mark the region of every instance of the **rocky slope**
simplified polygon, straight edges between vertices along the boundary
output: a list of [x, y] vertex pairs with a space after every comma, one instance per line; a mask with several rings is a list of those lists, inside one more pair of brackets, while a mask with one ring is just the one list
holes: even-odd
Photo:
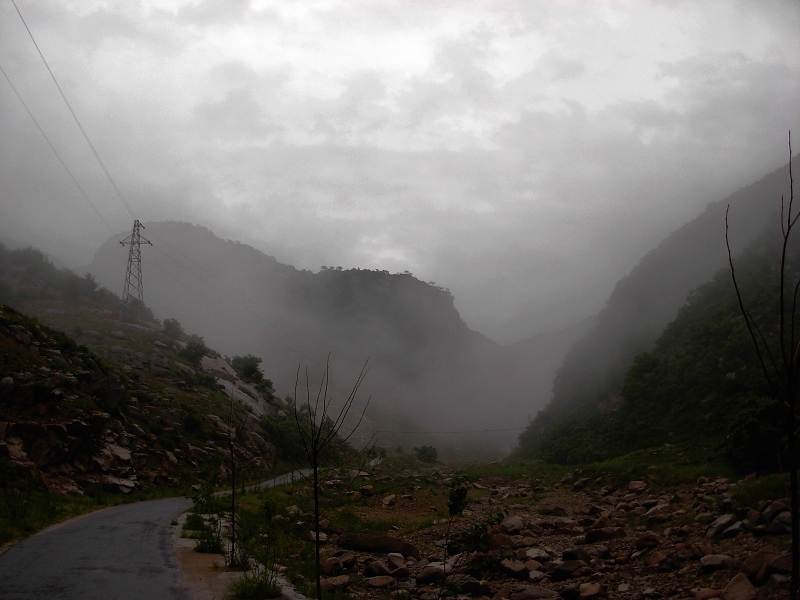
[[[52, 492], [82, 494], [86, 486], [97, 485], [111, 491], [128, 493], [137, 488], [156, 485], [185, 487], [205, 476], [225, 481], [231, 436], [236, 434], [235, 455], [252, 469], [266, 468], [272, 460], [274, 448], [257, 434], [257, 420], [239, 401], [231, 421], [230, 394], [221, 393], [217, 377], [226, 377], [240, 399], [249, 398], [250, 404], [264, 410], [278, 410], [252, 397], [249, 388], [219, 364], [225, 361], [205, 359], [207, 373], [197, 372], [176, 354], [182, 344], [163, 335], [158, 326], [122, 326], [101, 306], [82, 305], [84, 322], [96, 328], [80, 328], [80, 337], [94, 345], [96, 352], [8, 306], [0, 305], [0, 458], [10, 473], [34, 486], [39, 482]], [[71, 314], [51, 298], [46, 310], [57, 321]]]
[[[497, 477], [482, 477], [471, 484], [466, 511], [449, 526], [447, 518], [413, 533], [397, 537], [344, 534], [334, 526], [329, 527], [323, 563], [328, 589], [348, 589], [360, 597], [382, 597], [390, 590], [394, 598], [411, 597], [432, 600], [441, 596], [442, 585], [458, 596], [518, 600], [541, 598], [615, 598], [625, 600], [653, 598], [748, 600], [785, 597], [789, 571], [788, 500], [770, 498], [750, 507], [741, 503], [736, 492], [749, 482], [700, 477], [696, 483], [667, 486], [636, 480], [618, 487], [604, 477], [590, 479], [574, 474], [551, 486], [537, 479], [510, 481]], [[424, 477], [413, 475], [400, 480], [407, 493], [373, 497], [366, 508], [356, 508], [363, 517], [407, 522], [431, 511], [429, 492], [423, 488]], [[461, 543], [460, 553], [445, 558], [444, 545]], [[439, 488], [448, 489], [453, 480], [439, 475]], [[359, 494], [370, 493], [372, 486], [367, 483]], [[302, 519], [293, 506], [292, 519]]]

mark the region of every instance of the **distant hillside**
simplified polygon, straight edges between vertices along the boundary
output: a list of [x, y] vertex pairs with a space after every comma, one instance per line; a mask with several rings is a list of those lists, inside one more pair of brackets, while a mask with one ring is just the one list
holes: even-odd
[[605, 307], [598, 315], [593, 329], [570, 349], [555, 378], [552, 398], [546, 408], [539, 413], [524, 435], [525, 446], [531, 448], [530, 440], [548, 429], [574, 411], [614, 403], [619, 396], [625, 374], [637, 355], [652, 348], [657, 338], [685, 302], [690, 290], [710, 280], [716, 271], [726, 264], [725, 231], [725, 208], [730, 205], [730, 235], [734, 253], [739, 253], [771, 222], [777, 227], [776, 213], [782, 195], [788, 196], [787, 168], [783, 167], [726, 198], [708, 206], [700, 216], [675, 231], [642, 259], [629, 275], [618, 282]]
[[518, 402], [513, 407], [516, 418], [525, 423], [529, 422], [539, 410], [545, 406], [551, 397], [554, 378], [557, 371], [563, 362], [569, 349], [594, 326], [595, 317], [589, 317], [570, 327], [556, 331], [542, 333], [502, 348], [503, 363], [508, 374], [509, 395]]
[[[531, 385], [518, 383], [531, 377], [503, 348], [468, 327], [459, 316], [449, 291], [417, 279], [412, 274], [358, 269], [323, 268], [317, 273], [293, 268], [246, 245], [218, 238], [208, 229], [183, 223], [145, 223], [144, 234], [155, 246], [142, 248], [146, 303], [159, 318], [176, 317], [186, 329], [200, 334], [214, 347], [225, 353], [250, 353], [264, 358], [264, 367], [281, 395], [293, 394], [298, 367], [310, 369], [312, 379], [317, 379], [330, 352], [334, 385], [346, 391], [368, 356], [371, 369], [363, 389], [363, 400], [372, 395], [371, 413], [391, 430], [481, 430], [514, 427], [531, 412]], [[121, 287], [128, 252], [111, 239], [97, 253], [89, 269], [104, 286]], [[418, 441], [404, 433], [399, 441], [412, 444]], [[509, 449], [513, 441], [505, 432], [501, 441]]]
[[[612, 458], [634, 451], [669, 444], [678, 445], [706, 460], [725, 460], [742, 472], [777, 470], [786, 459], [780, 410], [762, 373], [733, 288], [729, 269], [723, 267], [711, 281], [692, 292], [687, 303], [659, 337], [652, 351], [638, 355], [625, 376], [618, 402], [600, 407], [586, 407], [571, 414], [538, 435], [524, 434], [520, 439], [523, 452], [560, 464], [576, 464]], [[770, 340], [772, 356], [778, 357], [777, 293], [779, 281], [780, 237], [768, 233], [736, 261], [737, 278], [750, 314], [754, 316], [764, 339]], [[800, 253], [795, 245], [788, 258], [786, 274], [792, 283], [800, 276]]]

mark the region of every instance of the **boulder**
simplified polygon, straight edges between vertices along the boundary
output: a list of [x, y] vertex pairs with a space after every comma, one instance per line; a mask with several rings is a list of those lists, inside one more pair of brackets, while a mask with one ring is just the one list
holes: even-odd
[[720, 537], [724, 539], [734, 537], [746, 531], [746, 527], [742, 521], [737, 521], [726, 528], [721, 532]]
[[381, 589], [389, 587], [395, 585], [395, 579], [392, 577], [387, 575], [385, 576], [379, 576], [367, 577], [363, 582], [364, 587], [368, 588], [377, 589]]
[[351, 569], [356, 565], [357, 561], [357, 556], [354, 552], [338, 551], [335, 556], [340, 560], [342, 564], [345, 569]]
[[591, 556], [587, 550], [581, 547], [574, 547], [563, 551], [562, 554], [562, 558], [564, 561], [579, 560], [583, 561], [588, 564], [591, 560]]
[[568, 560], [554, 566], [554, 567], [550, 572], [550, 576], [553, 581], [563, 581], [569, 578], [579, 575], [587, 565], [583, 560]]
[[572, 487], [573, 491], [580, 491], [584, 489], [588, 486], [590, 480], [587, 478], [581, 478], [573, 483]]
[[790, 510], [790, 507], [788, 502], [784, 500], [777, 500], [767, 505], [761, 513], [758, 519], [760, 523], [767, 524], [771, 523], [774, 518], [782, 512]]
[[552, 590], [537, 586], [519, 586], [510, 596], [510, 600], [536, 600], [554, 598], [560, 597], [558, 593]]
[[776, 574], [786, 575], [791, 573], [791, 553], [787, 553], [779, 556], [770, 561], [766, 569], [766, 573], [767, 577]]
[[713, 538], [718, 536], [726, 529], [735, 523], [737, 518], [732, 514], [724, 514], [713, 521], [706, 531], [706, 536], [709, 538]]
[[445, 575], [443, 566], [429, 565], [421, 570], [416, 576], [416, 581], [418, 585], [424, 585], [437, 582], [443, 580]]
[[592, 529], [586, 532], [585, 536], [586, 542], [590, 544], [602, 541], [606, 541], [618, 537], [622, 537], [625, 535], [623, 527], [600, 527], [602, 528]]
[[403, 555], [399, 553], [389, 553], [387, 556], [387, 561], [388, 567], [392, 570], [402, 568], [406, 566], [405, 559]]
[[530, 558], [528, 559], [536, 560], [543, 563], [551, 561], [551, 556], [546, 550], [539, 548], [528, 548], [524, 553], [525, 557]]
[[454, 574], [448, 576], [446, 582], [447, 585], [460, 591], [461, 593], [474, 596], [485, 595], [490, 591], [488, 584], [480, 582], [479, 580], [466, 574]]
[[706, 573], [719, 570], [726, 569], [730, 564], [731, 556], [716, 554], [710, 554], [702, 557], [700, 560], [701, 566], [701, 570]]
[[744, 574], [748, 576], [751, 580], [760, 585], [766, 582], [767, 578], [766, 572], [767, 568], [771, 561], [782, 554], [777, 549], [772, 547], [764, 547], [745, 558], [742, 564], [741, 569]]
[[503, 571], [514, 578], [523, 580], [528, 579], [529, 571], [525, 564], [519, 560], [503, 559], [500, 564]]
[[660, 542], [658, 536], [654, 533], [649, 531], [644, 533], [637, 538], [635, 542], [635, 546], [637, 550], [651, 549], [658, 547]]
[[587, 582], [581, 584], [578, 589], [578, 594], [580, 598], [594, 598], [600, 595], [602, 591], [602, 587], [601, 583], [597, 582]]
[[745, 574], [739, 573], [730, 581], [724, 589], [721, 595], [722, 600], [755, 600], [758, 596], [758, 591], [750, 582]]
[[492, 534], [485, 534], [481, 539], [482, 545], [488, 550], [496, 550], [502, 548], [514, 548], [514, 540], [509, 535], [500, 533], [494, 533]]
[[500, 526], [501, 529], [504, 533], [513, 534], [518, 532], [524, 528], [524, 523], [522, 519], [518, 516], [512, 515], [503, 520]]
[[347, 575], [341, 575], [333, 577], [321, 579], [321, 586], [323, 591], [345, 590], [351, 583], [351, 578]]
[[327, 576], [336, 575], [340, 573], [344, 569], [342, 562], [339, 558], [334, 557], [330, 557], [324, 559], [320, 561], [320, 567], [323, 575]]
[[371, 561], [365, 567], [363, 573], [365, 577], [390, 576], [391, 569], [382, 561]]
[[410, 556], [417, 560], [422, 559], [419, 550], [411, 544], [395, 537], [364, 534], [360, 534], [349, 532], [338, 536], [336, 543], [338, 547], [345, 549], [356, 551], [376, 553], [383, 553], [396, 552], [401, 554], [406, 558]]

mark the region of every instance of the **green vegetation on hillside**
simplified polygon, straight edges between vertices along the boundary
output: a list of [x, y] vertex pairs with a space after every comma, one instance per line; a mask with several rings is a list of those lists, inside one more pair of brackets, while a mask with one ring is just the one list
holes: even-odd
[[[713, 280], [694, 291], [674, 321], [664, 330], [653, 350], [639, 355], [625, 375], [620, 398], [605, 405], [592, 404], [554, 423], [546, 432], [530, 427], [519, 437], [519, 455], [560, 464], [575, 464], [611, 459], [639, 450], [671, 444], [698, 454], [708, 460], [725, 460], [740, 471], [776, 469], [780, 463], [782, 434], [778, 406], [769, 393], [741, 315], [728, 270], [724, 268]], [[778, 312], [776, 255], [773, 241], [762, 238], [761, 242], [737, 262], [737, 273], [749, 307], [765, 338], [773, 343], [778, 332], [774, 317]], [[800, 262], [794, 253], [790, 267], [795, 270]]]

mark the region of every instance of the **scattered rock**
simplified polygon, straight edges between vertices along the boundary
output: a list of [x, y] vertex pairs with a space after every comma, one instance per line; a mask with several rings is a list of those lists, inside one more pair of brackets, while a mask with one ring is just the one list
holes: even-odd
[[514, 591], [510, 596], [510, 600], [536, 600], [552, 598], [556, 598], [560, 595], [552, 590], [537, 586], [521, 586]]
[[706, 536], [709, 538], [713, 538], [718, 536], [726, 529], [736, 522], [735, 516], [731, 514], [724, 514], [713, 521], [706, 531]]
[[730, 563], [730, 556], [717, 554], [711, 554], [704, 556], [700, 560], [702, 572], [711, 572], [724, 569], [727, 569]]
[[581, 584], [578, 588], [579, 596], [581, 598], [594, 598], [600, 595], [602, 591], [602, 587], [601, 583], [597, 582], [589, 582]]
[[381, 536], [348, 532], [338, 536], [336, 543], [338, 547], [351, 550], [358, 551], [376, 553], [383, 553], [396, 552], [401, 554], [405, 557], [412, 557], [419, 561], [421, 557], [418, 549], [411, 544], [397, 538], [390, 536]]
[[755, 600], [758, 596], [758, 590], [751, 584], [746, 575], [739, 573], [732, 579], [724, 589], [721, 595], [722, 600]]
[[380, 576], [368, 577], [363, 581], [363, 585], [368, 588], [381, 589], [389, 587], [395, 585], [395, 579], [392, 577], [387, 575], [385, 576]]
[[350, 575], [341, 575], [336, 577], [325, 578], [321, 580], [321, 586], [323, 591], [343, 590], [349, 587], [351, 583]]
[[389, 567], [382, 561], [372, 561], [366, 565], [363, 573], [365, 577], [386, 576], [389, 576], [391, 571]]

